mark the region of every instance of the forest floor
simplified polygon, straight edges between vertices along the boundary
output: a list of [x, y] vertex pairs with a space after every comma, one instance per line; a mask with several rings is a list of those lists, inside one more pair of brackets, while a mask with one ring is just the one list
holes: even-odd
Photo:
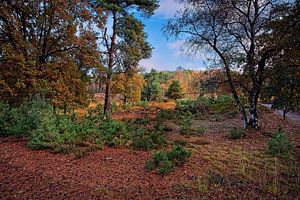
[[[241, 126], [239, 117], [225, 120], [218, 120], [204, 119], [194, 121], [194, 125], [203, 127], [204, 133], [196, 135], [181, 135], [179, 126], [173, 120], [164, 120], [163, 125], [168, 128], [163, 132], [169, 143], [163, 148], [168, 149], [172, 143], [181, 143], [188, 149], [192, 151], [192, 155], [183, 166], [175, 168], [169, 175], [161, 175], [145, 170], [144, 165], [155, 151], [146, 151], [134, 150], [127, 147], [106, 147], [102, 150], [93, 152], [77, 160], [73, 155], [57, 154], [44, 150], [30, 150], [26, 145], [26, 140], [0, 138], [0, 199], [106, 199], [300, 199], [300, 123], [289, 120], [285, 121], [267, 109], [260, 108], [260, 114], [261, 127], [259, 131], [248, 129], [244, 138], [237, 140], [231, 140], [226, 137], [230, 128]], [[269, 156], [266, 151], [271, 135], [280, 125], [294, 145], [294, 161], [287, 161]], [[147, 118], [154, 119], [160, 109], [174, 109], [174, 103], [152, 103], [148, 109], [137, 107], [131, 110], [114, 113], [114, 119], [123, 120], [129, 118]]]

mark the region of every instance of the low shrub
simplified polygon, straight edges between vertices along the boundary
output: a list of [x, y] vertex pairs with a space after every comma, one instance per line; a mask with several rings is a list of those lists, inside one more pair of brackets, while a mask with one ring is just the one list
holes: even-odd
[[[213, 98], [199, 97], [198, 102], [206, 108], [206, 112], [208, 109], [210, 113], [215, 114], [225, 114], [229, 117], [233, 117], [236, 116], [237, 112], [237, 110], [235, 104], [235, 103], [232, 97], [228, 95], [222, 95], [215, 98]], [[228, 110], [231, 113], [228, 115]]]
[[54, 115], [48, 112], [43, 112], [43, 119], [40, 124], [38, 128], [33, 132], [29, 140], [29, 146], [34, 149], [50, 149], [56, 152], [63, 152], [67, 153], [72, 151], [74, 148], [86, 145], [92, 145], [98, 149], [101, 148], [105, 144], [109, 146], [113, 146], [121, 144], [126, 144], [130, 139], [130, 132], [129, 128], [126, 123], [113, 120], [114, 119], [108, 119], [100, 122], [94, 123], [95, 122], [93, 118], [85, 118], [81, 121], [78, 121], [76, 117], [72, 116], [64, 115]]
[[182, 133], [187, 134], [191, 133], [192, 129], [192, 114], [190, 113], [188, 114], [181, 119], [180, 124], [181, 131]]
[[156, 152], [150, 160], [146, 161], [145, 166], [146, 169], [149, 170], [157, 170], [155, 171], [159, 174], [166, 174], [170, 173], [173, 169], [174, 167], [173, 163], [169, 160], [167, 154], [164, 152], [158, 151], [160, 152]]
[[175, 147], [174, 147], [171, 151], [167, 153], [168, 159], [172, 161], [175, 166], [181, 165], [185, 163], [187, 158], [191, 156], [191, 151], [189, 151], [185, 150], [182, 146], [177, 146]]
[[164, 126], [161, 124], [163, 123], [157, 122], [154, 127], [154, 130], [161, 132], [164, 130]]
[[2, 135], [2, 136], [6, 136], [6, 134], [8, 134], [9, 127], [11, 126], [11, 122], [12, 118], [11, 113], [11, 108], [9, 104], [0, 102], [0, 131]]
[[104, 106], [101, 104], [99, 104], [95, 107], [97, 108], [92, 108], [88, 109], [88, 113], [84, 118], [84, 120], [87, 120], [94, 124], [98, 124], [102, 121], [103, 121], [105, 117], [104, 110]]
[[159, 110], [161, 111], [157, 114], [157, 118], [160, 119], [167, 120], [171, 120], [176, 118], [176, 113], [172, 110]]
[[106, 119], [108, 120], [105, 120], [99, 125], [98, 130], [98, 135], [102, 140], [106, 144], [109, 146], [114, 146], [120, 144], [126, 144], [127, 142], [130, 138], [130, 127], [124, 122], [118, 121], [111, 119]]
[[176, 101], [176, 105], [175, 110], [180, 113], [183, 113], [188, 112], [194, 114], [196, 113], [196, 108], [195, 110], [196, 105], [196, 101], [192, 100], [178, 100], [180, 101]]
[[202, 135], [205, 133], [205, 127], [202, 125], [200, 125], [198, 126], [196, 132], [197, 130], [197, 134]]
[[218, 113], [216, 113], [212, 115], [212, 119], [217, 122], [219, 122], [223, 120], [222, 116]]
[[141, 106], [146, 110], [150, 107], [149, 106], [148, 101], [142, 101], [138, 104]]
[[235, 127], [229, 131], [228, 138], [231, 139], [236, 140], [241, 138], [245, 135], [244, 130], [240, 128]]
[[41, 119], [40, 114], [46, 111], [51, 110], [53, 113], [53, 110], [46, 100], [43, 100], [38, 96], [25, 103], [20, 106], [15, 108], [11, 107], [7, 104], [3, 103], [0, 104], [0, 112], [1, 110], [0, 119], [0, 131], [8, 135], [12, 135], [18, 137], [26, 137], [30, 135], [33, 130], [37, 129], [39, 123]]
[[148, 170], [155, 170], [159, 174], [167, 174], [171, 172], [174, 168], [175, 166], [179, 166], [185, 163], [187, 158], [191, 156], [191, 152], [186, 150], [181, 146], [175, 146], [171, 151], [167, 152], [162, 152], [160, 151], [155, 153], [152, 158], [145, 163], [145, 168]]
[[142, 149], [147, 150], [152, 148], [153, 147], [153, 143], [151, 139], [145, 134], [145, 130], [143, 129], [138, 129], [134, 134], [132, 137], [132, 144], [133, 148], [138, 149]]
[[43, 112], [41, 115], [41, 121], [38, 128], [32, 132], [27, 145], [33, 149], [51, 149], [56, 151], [60, 151], [57, 149], [62, 146], [65, 142], [63, 136], [62, 132], [61, 134], [57, 125], [57, 120], [53, 113], [49, 112]]
[[134, 124], [141, 125], [146, 125], [150, 123], [150, 119], [148, 118], [138, 118], [134, 120]]
[[133, 134], [132, 139], [132, 146], [136, 149], [141, 149], [145, 150], [154, 149], [160, 147], [164, 145], [166, 141], [165, 137], [161, 135], [162, 134], [158, 131], [153, 131], [149, 133], [146, 133], [144, 129], [139, 129]]
[[292, 143], [291, 143], [286, 135], [283, 131], [282, 129], [278, 129], [276, 133], [273, 135], [271, 139], [268, 143], [268, 148], [267, 152], [271, 155], [289, 159], [292, 157], [293, 147]]
[[[62, 115], [55, 115], [51, 112], [43, 112], [40, 117], [41, 117], [41, 121], [36, 130], [34, 130], [29, 138], [28, 145], [30, 147], [33, 149], [49, 149], [55, 152], [59, 152], [68, 153], [73, 152], [78, 147], [86, 145], [85, 143], [88, 142], [95, 143], [95, 136], [96, 130], [86, 129], [86, 121], [79, 123], [76, 116]], [[100, 149], [99, 141], [99, 137], [97, 147], [98, 145]]]

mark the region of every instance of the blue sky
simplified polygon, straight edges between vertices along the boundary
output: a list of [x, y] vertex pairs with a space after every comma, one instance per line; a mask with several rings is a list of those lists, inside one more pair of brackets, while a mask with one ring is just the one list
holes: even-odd
[[143, 60], [139, 63], [143, 67], [148, 71], [152, 68], [159, 70], [176, 70], [177, 66], [181, 66], [187, 69], [199, 70], [203, 68], [205, 64], [204, 62], [204, 56], [195, 56], [194, 58], [191, 56], [185, 55], [181, 52], [180, 48], [183, 42], [182, 40], [167, 39], [163, 34], [162, 28], [169, 18], [171, 18], [175, 13], [179, 9], [183, 6], [178, 1], [174, 0], [160, 0], [160, 7], [156, 10], [155, 15], [150, 18], [140, 18], [145, 26], [145, 31], [148, 35], [148, 40], [154, 49], [153, 48], [152, 58]]

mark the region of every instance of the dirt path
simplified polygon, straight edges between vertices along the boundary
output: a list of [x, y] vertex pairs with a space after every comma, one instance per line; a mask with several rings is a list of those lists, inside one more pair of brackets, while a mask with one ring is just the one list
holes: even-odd
[[[286, 115], [286, 117], [290, 119], [298, 122], [300, 126], [300, 113], [298, 112], [288, 112]], [[283, 116], [283, 111], [281, 110], [275, 110], [274, 113], [280, 116]], [[272, 104], [260, 104], [262, 105], [270, 109], [271, 109]]]

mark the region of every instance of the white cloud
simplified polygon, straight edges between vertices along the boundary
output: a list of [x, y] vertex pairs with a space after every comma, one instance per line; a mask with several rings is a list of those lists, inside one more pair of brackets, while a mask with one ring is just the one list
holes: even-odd
[[140, 66], [143, 67], [148, 73], [151, 69], [162, 70], [159, 66], [159, 62], [157, 62], [154, 58], [150, 58], [148, 59], [144, 59], [140, 62]]
[[169, 49], [174, 50], [180, 49], [181, 47], [184, 43], [184, 41], [182, 40], [176, 40], [176, 41], [168, 43], [168, 45]]
[[186, 42], [183, 40], [176, 40], [176, 41], [168, 43], [168, 48], [172, 51], [175, 56], [177, 56], [181, 57], [186, 60], [199, 61], [204, 61], [208, 59], [209, 58], [206, 52], [204, 51], [199, 51], [195, 53], [196, 52], [190, 52], [188, 46], [187, 49], [184, 43]]
[[170, 18], [173, 17], [177, 10], [183, 8], [183, 4], [181, 3], [177, 0], [160, 0], [159, 4], [160, 4], [159, 8], [155, 11], [156, 15], [164, 16], [162, 17], [166, 18]]

